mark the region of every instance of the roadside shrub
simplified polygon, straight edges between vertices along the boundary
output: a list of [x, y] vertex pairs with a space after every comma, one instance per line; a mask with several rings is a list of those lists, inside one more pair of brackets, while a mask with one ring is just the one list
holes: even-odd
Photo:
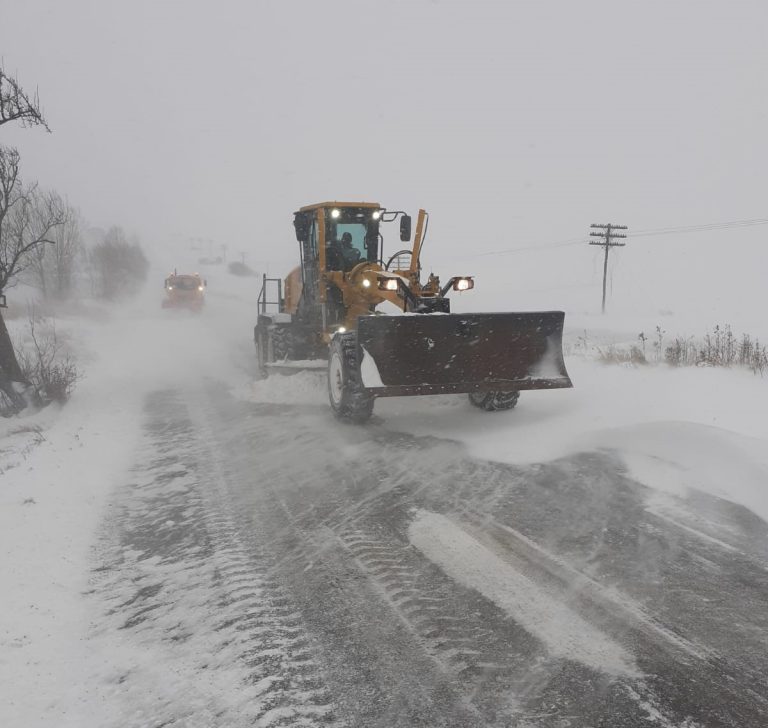
[[768, 352], [765, 346], [761, 345], [758, 339], [752, 340], [747, 334], [743, 335], [738, 348], [738, 361], [740, 365], [749, 367], [754, 373], [758, 373], [762, 375], [768, 370]]
[[[638, 335], [638, 345], [609, 345], [595, 348], [598, 360], [604, 364], [639, 365], [664, 363], [676, 367], [695, 366], [728, 367], [742, 367], [761, 375], [768, 373], [768, 349], [759, 340], [747, 334], [735, 335], [730, 325], [716, 326], [699, 339], [688, 336], [676, 336], [669, 344], [664, 336], [667, 332], [657, 325], [652, 339], [642, 332]], [[571, 353], [580, 353], [587, 357], [587, 331], [578, 340]], [[646, 355], [646, 346], [650, 341], [653, 351], [649, 359]]]
[[18, 360], [23, 373], [30, 386], [26, 394], [39, 406], [44, 406], [52, 402], [65, 403], [68, 399], [81, 376], [72, 357], [64, 351], [57, 334], [55, 324], [51, 324], [44, 333], [39, 331], [34, 314], [29, 314], [28, 341], [26, 346], [18, 347]]
[[698, 348], [692, 338], [676, 337], [671, 345], [665, 348], [665, 361], [669, 364], [676, 367], [683, 366], [693, 366], [697, 364], [699, 356]]
[[597, 347], [598, 357], [599, 361], [606, 364], [616, 364], [643, 365], [648, 363], [644, 354], [640, 347], [633, 345], [627, 349], [611, 344], [604, 348]]
[[744, 334], [739, 338], [734, 335], [730, 326], [726, 324], [722, 327], [718, 325], [698, 342], [693, 338], [676, 338], [671, 346], [665, 349], [665, 361], [672, 366], [703, 366], [726, 367], [738, 366], [747, 368], [757, 374], [764, 374], [768, 369], [768, 352], [757, 338], [753, 339], [750, 335]]

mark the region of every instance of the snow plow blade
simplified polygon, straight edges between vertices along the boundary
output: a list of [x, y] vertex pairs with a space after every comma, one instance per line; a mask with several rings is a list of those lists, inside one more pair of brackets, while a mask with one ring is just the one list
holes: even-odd
[[359, 318], [357, 342], [362, 384], [374, 396], [391, 396], [562, 388], [572, 387], [563, 359], [562, 344], [564, 312], [545, 312], [456, 314], [418, 314], [398, 316], [364, 316]]

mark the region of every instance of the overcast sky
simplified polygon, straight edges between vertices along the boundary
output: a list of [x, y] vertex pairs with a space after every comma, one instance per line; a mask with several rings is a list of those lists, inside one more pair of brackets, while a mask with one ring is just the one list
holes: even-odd
[[[600, 251], [578, 244], [546, 249], [547, 245], [586, 237], [592, 222], [615, 222], [639, 230], [768, 217], [768, 3], [762, 0], [557, 1], [325, 1], [0, 0], [0, 49], [5, 65], [29, 90], [37, 87], [53, 133], [3, 126], [1, 142], [20, 148], [26, 176], [65, 193], [94, 225], [120, 224], [139, 233], [147, 249], [196, 236], [248, 253], [252, 265], [283, 274], [296, 256], [290, 214], [301, 205], [327, 199], [373, 199], [391, 208], [428, 209], [432, 219], [425, 261], [439, 272], [478, 274], [477, 302], [498, 308], [525, 304], [582, 309], [599, 303]], [[765, 300], [768, 225], [705, 233], [631, 238], [612, 263], [614, 305], [656, 310], [715, 305], [727, 288]], [[533, 250], [479, 257], [475, 254], [530, 246]], [[386, 241], [391, 252], [397, 244], [394, 229]]]

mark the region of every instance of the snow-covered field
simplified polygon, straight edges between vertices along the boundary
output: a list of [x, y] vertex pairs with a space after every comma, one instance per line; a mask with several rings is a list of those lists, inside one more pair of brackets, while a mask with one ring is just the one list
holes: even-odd
[[[113, 695], [93, 689], [93, 674], [112, 669], [105, 652], [119, 647], [119, 635], [95, 641], [88, 636], [93, 616], [82, 604], [89, 589], [95, 539], [109, 495], [125, 481], [140, 439], [142, 402], [150, 391], [199, 385], [201, 381], [224, 382], [241, 398], [254, 402], [309, 405], [328, 416], [324, 372], [306, 372], [254, 380], [251, 340], [257, 281], [207, 272], [210, 295], [202, 315], [158, 310], [162, 291], [155, 287], [133, 305], [108, 309], [99, 318], [64, 317], [57, 323], [78, 355], [83, 377], [68, 405], [0, 422], [0, 583], [4, 584], [0, 625], [0, 684], [6, 686], [0, 706], [0, 724], [11, 726], [86, 725], [112, 724]], [[768, 521], [768, 381], [745, 371], [692, 368], [605, 366], [580, 353], [566, 358], [574, 389], [524, 393], [516, 410], [487, 414], [470, 407], [463, 395], [378, 400], [373, 427], [458, 441], [476, 458], [512, 463], [538, 463], [593, 449], [615, 451], [624, 461], [628, 474], [648, 486], [658, 499], [698, 489], [742, 505]], [[444, 521], [426, 514], [413, 525], [414, 544], [427, 551], [440, 550]], [[467, 537], [465, 563], [455, 577], [472, 585], [472, 555], [478, 546]], [[619, 647], [606, 645], [618, 670], [632, 669]], [[614, 336], [618, 342], [635, 340], [636, 321]], [[582, 646], [591, 661], [599, 659]], [[620, 320], [610, 323], [619, 332]]]

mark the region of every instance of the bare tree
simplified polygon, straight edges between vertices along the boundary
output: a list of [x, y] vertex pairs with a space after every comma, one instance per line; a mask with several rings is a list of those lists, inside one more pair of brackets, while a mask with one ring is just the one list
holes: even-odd
[[31, 97], [23, 89], [16, 78], [8, 75], [0, 64], [0, 125], [18, 120], [23, 126], [34, 126], [39, 125], [51, 132], [41, 110], [38, 96], [36, 91]]
[[[57, 228], [66, 223], [68, 211], [61, 198], [56, 193], [40, 191], [37, 185], [26, 186], [18, 183], [12, 191], [10, 197], [0, 202], [0, 208], [7, 207], [7, 213], [0, 222], [0, 290], [6, 290], [14, 284], [15, 278], [33, 263], [36, 250], [45, 244], [55, 244]], [[0, 146], [0, 159], [3, 155], [4, 149]], [[2, 166], [0, 162], [0, 174], [2, 174]]]
[[79, 211], [67, 205], [67, 218], [65, 223], [55, 231], [55, 245], [47, 250], [52, 251], [54, 288], [54, 294], [58, 300], [65, 300], [70, 297], [74, 290], [76, 264], [82, 250], [82, 239], [81, 235], [82, 221]]
[[[19, 178], [19, 153], [14, 149], [0, 146], [0, 293], [14, 284], [16, 278], [31, 262], [35, 250], [47, 243], [54, 243], [54, 230], [66, 222], [66, 211], [57, 195], [40, 192], [36, 185], [24, 186]], [[0, 308], [0, 387], [18, 410], [24, 407], [24, 400], [12, 383], [28, 384], [17, 360], [7, 328]]]
[[57, 193], [50, 192], [45, 195], [37, 195], [34, 215], [45, 217], [51, 206], [47, 204], [40, 204], [45, 200], [55, 200], [56, 206], [63, 211], [65, 218], [63, 223], [51, 231], [51, 237], [55, 245], [39, 245], [31, 252], [26, 281], [38, 288], [46, 299], [65, 300], [72, 294], [74, 280], [76, 261], [81, 249], [81, 226], [79, 212], [64, 202]]
[[121, 227], [113, 226], [106, 233], [103, 240], [93, 247], [90, 253], [90, 263], [95, 284], [95, 294], [110, 301], [134, 294], [144, 282], [149, 268], [149, 264], [137, 239], [133, 237], [130, 241]]
[[[2, 312], [5, 302], [4, 291], [24, 267], [26, 256], [38, 246], [45, 243], [50, 232], [57, 224], [57, 210], [49, 208], [51, 220], [39, 219], [32, 222], [29, 214], [30, 194], [34, 189], [24, 191], [19, 176], [19, 153], [14, 149], [0, 146], [0, 390], [13, 410], [22, 410], [26, 402], [15, 384], [29, 385], [18, 363]], [[15, 76], [8, 75], [0, 63], [0, 126], [17, 120], [24, 126], [41, 126], [51, 132], [40, 108], [39, 99], [36, 92], [31, 96], [22, 88]]]

